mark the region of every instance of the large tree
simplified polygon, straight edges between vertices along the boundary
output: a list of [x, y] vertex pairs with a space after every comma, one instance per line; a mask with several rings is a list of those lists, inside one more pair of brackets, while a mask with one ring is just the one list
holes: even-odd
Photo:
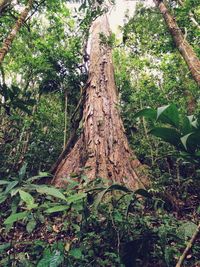
[[81, 123], [82, 125], [80, 136], [75, 135], [71, 137], [65, 150], [54, 167], [54, 180], [51, 182], [57, 186], [64, 186], [66, 181], [62, 178], [70, 177], [71, 172], [79, 174], [84, 172], [90, 180], [100, 177], [108, 179], [111, 181], [125, 184], [134, 189], [145, 186], [146, 180], [141, 173], [143, 167], [129, 147], [120, 115], [118, 103], [118, 94], [114, 79], [114, 70], [112, 60], [112, 53], [111, 49], [105, 42], [101, 42], [100, 34], [109, 37], [110, 33], [109, 25], [107, 15], [101, 15], [93, 24], [91, 28], [91, 46], [90, 55], [89, 78], [84, 91], [82, 117]]

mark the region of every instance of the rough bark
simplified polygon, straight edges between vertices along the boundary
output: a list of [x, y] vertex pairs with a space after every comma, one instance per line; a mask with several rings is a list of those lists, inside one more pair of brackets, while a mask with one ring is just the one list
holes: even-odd
[[155, 3], [157, 7], [158, 7], [164, 18], [168, 28], [171, 34], [175, 44], [189, 68], [190, 72], [194, 79], [200, 87], [200, 62], [199, 58], [198, 58], [190, 45], [187, 41], [173, 16], [172, 16], [163, 2], [164, 1], [158, 0], [154, 0]]
[[114, 79], [114, 71], [112, 61], [112, 53], [111, 48], [100, 43], [99, 32], [108, 36], [110, 34], [107, 16], [103, 15], [94, 22], [92, 28], [92, 44], [90, 54], [89, 81], [85, 91], [82, 124], [82, 131], [79, 138], [69, 139], [73, 146], [69, 144], [64, 152], [59, 159], [57, 164], [54, 167], [55, 176], [52, 182], [55, 186], [63, 187], [65, 184], [64, 178], [70, 177], [70, 173], [75, 173], [80, 174], [84, 167], [84, 172], [90, 180], [100, 177], [108, 179], [111, 181], [124, 184], [129, 187], [135, 189], [139, 187], [143, 187], [146, 180], [139, 175], [139, 171], [142, 170], [142, 166], [130, 149], [125, 134], [122, 121], [120, 117], [119, 110], [117, 106], [118, 102], [118, 98], [117, 91]]
[[4, 58], [8, 52], [17, 34], [25, 21], [26, 18], [28, 14], [32, 7], [33, 3], [34, 0], [29, 0], [27, 5], [20, 15], [18, 19], [13, 27], [11, 31], [8, 35], [6, 39], [4, 41], [2, 46], [0, 50], [0, 65], [3, 62]]

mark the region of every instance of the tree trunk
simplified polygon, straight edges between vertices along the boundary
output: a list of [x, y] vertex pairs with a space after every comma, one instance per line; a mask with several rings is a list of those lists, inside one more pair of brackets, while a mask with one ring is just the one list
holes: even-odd
[[[82, 127], [82, 131], [78, 139], [72, 147], [68, 146], [66, 148], [65, 157], [61, 156], [54, 168], [55, 175], [52, 183], [57, 186], [62, 187], [66, 184], [63, 178], [70, 177], [71, 172], [79, 174], [84, 172], [90, 180], [94, 179], [98, 177], [104, 178], [114, 182], [121, 183], [133, 189], [144, 187], [146, 180], [139, 172], [143, 167], [129, 148], [128, 142], [124, 132], [123, 124], [119, 114], [117, 90], [114, 79], [114, 71], [112, 61], [112, 53], [111, 49], [108, 45], [100, 43], [99, 34], [102, 33], [109, 37], [109, 26], [107, 16], [103, 15], [96, 20], [92, 26], [92, 42], [90, 54], [89, 81], [85, 93], [85, 98], [83, 110]], [[70, 138], [70, 143], [73, 143]]]
[[176, 46], [180, 52], [184, 59], [187, 64], [192, 76], [199, 86], [200, 86], [200, 61], [196, 55], [192, 48], [187, 41], [176, 21], [173, 17], [169, 12], [163, 1], [159, 0], [154, 0], [155, 3], [157, 7], [158, 7], [164, 18], [168, 28], [171, 34]]
[[13, 28], [4, 41], [2, 46], [0, 50], [0, 65], [3, 62], [4, 58], [8, 52], [12, 44], [12, 43], [20, 29], [23, 24], [24, 23], [27, 16], [32, 7], [33, 3], [34, 0], [29, 0], [28, 4], [22, 12], [15, 24]]

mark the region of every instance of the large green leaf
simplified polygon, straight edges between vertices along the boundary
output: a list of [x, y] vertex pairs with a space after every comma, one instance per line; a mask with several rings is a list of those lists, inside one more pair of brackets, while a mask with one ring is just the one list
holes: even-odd
[[49, 208], [43, 212], [48, 213], [49, 213], [49, 214], [63, 211], [69, 208], [67, 205], [58, 205], [51, 208]]
[[193, 133], [189, 133], [187, 134], [182, 137], [181, 136], [181, 141], [186, 150], [187, 150], [187, 143], [189, 136]]
[[30, 183], [45, 177], [48, 177], [52, 175], [46, 172], [39, 172], [39, 174], [30, 178], [26, 180], [26, 182], [30, 182]]
[[157, 111], [157, 121], [161, 121], [160, 122], [169, 124], [177, 128], [179, 127], [179, 113], [177, 108], [176, 105], [172, 104], [164, 106], [158, 108]]
[[86, 197], [88, 195], [85, 193], [78, 193], [76, 194], [75, 194], [66, 198], [66, 201], [70, 204], [78, 201]]
[[97, 209], [99, 205], [102, 201], [102, 200], [106, 193], [113, 190], [117, 190], [127, 193], [133, 193], [133, 191], [132, 191], [126, 187], [118, 184], [114, 184], [108, 187], [98, 194], [98, 195], [95, 201], [94, 202], [94, 208]]
[[49, 255], [45, 255], [39, 262], [37, 265], [37, 267], [56, 267], [60, 266], [64, 259], [63, 256], [60, 251], [54, 251], [53, 253]]
[[181, 138], [181, 142], [182, 142], [186, 150], [192, 153], [194, 153], [196, 149], [200, 147], [200, 132], [198, 129], [198, 131], [190, 133], [186, 135]]
[[182, 121], [182, 125], [181, 130], [183, 135], [186, 135], [192, 132], [193, 130], [193, 128], [191, 124], [188, 116], [184, 116]]
[[19, 192], [21, 199], [27, 204], [27, 208], [30, 210], [37, 207], [37, 204], [34, 203], [34, 199], [31, 194], [28, 193], [20, 189]]
[[187, 116], [188, 119], [190, 123], [190, 125], [196, 129], [198, 128], [198, 121], [194, 115], [189, 115], [191, 116]]
[[189, 136], [188, 141], [191, 146], [193, 146], [198, 147], [196, 146], [200, 145], [200, 131], [199, 130], [193, 133]]
[[18, 181], [13, 181], [9, 183], [6, 188], [4, 193], [6, 194], [12, 190], [18, 183]]
[[25, 218], [26, 216], [27, 218], [28, 212], [21, 212], [19, 213], [11, 214], [4, 222], [4, 224], [11, 224], [15, 222]]
[[146, 190], [141, 188], [139, 189], [138, 189], [133, 193], [141, 195], [142, 196], [147, 198], [151, 198], [153, 196]]
[[157, 120], [163, 112], [171, 106], [169, 105], [164, 105], [166, 106], [158, 107], [157, 110]]
[[176, 130], [172, 128], [160, 127], [155, 127], [157, 128], [153, 128], [149, 133], [150, 133], [155, 136], [160, 138], [165, 141], [177, 147], [180, 147], [182, 144], [180, 140], [181, 136], [181, 134]]
[[53, 187], [43, 186], [36, 186], [35, 188], [38, 193], [49, 195], [63, 200], [66, 200], [66, 197], [60, 192], [61, 191]]
[[64, 258], [60, 251], [54, 251], [54, 252], [50, 259], [49, 266], [50, 267], [56, 267], [61, 266], [62, 261], [63, 263]]
[[143, 117], [148, 118], [152, 120], [156, 120], [156, 118], [157, 114], [155, 110], [151, 108], [145, 108], [141, 110], [134, 115], [134, 118]]
[[51, 256], [51, 253], [49, 249], [46, 251], [45, 249], [44, 254], [46, 255], [43, 255], [43, 256], [39, 261], [37, 265], [37, 267], [49, 267], [50, 260]]
[[8, 181], [4, 180], [0, 180], [0, 185], [5, 185], [11, 183]]

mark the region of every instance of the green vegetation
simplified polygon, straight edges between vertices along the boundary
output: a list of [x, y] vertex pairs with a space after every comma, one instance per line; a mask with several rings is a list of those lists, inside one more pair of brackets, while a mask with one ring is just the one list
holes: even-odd
[[[121, 114], [129, 144], [144, 167], [143, 173], [149, 177], [150, 182], [147, 187], [133, 190], [122, 184], [112, 183], [105, 177], [97, 177], [91, 181], [84, 174], [80, 175], [73, 173], [66, 180], [66, 188], [55, 188], [51, 183], [53, 176], [50, 171], [65, 146], [79, 119], [77, 110], [88, 78], [88, 65], [89, 57], [86, 50], [90, 27], [95, 19], [108, 10], [102, 6], [103, 1], [82, 1], [82, 5], [74, 14], [65, 1], [48, 0], [46, 1], [34, 1], [32, 9], [25, 21], [0, 67], [0, 236], [0, 266], [75, 267], [84, 266], [107, 267], [111, 266], [128, 267], [142, 266], [167, 267], [176, 266], [179, 258], [199, 225], [200, 215], [200, 97], [199, 88], [188, 69], [186, 64], [176, 47], [161, 15], [155, 7], [148, 8], [139, 4], [133, 18], [127, 18], [127, 23], [122, 27], [123, 41], [113, 34], [109, 37], [100, 34], [100, 42], [112, 48], [116, 83], [119, 93], [119, 103], [117, 107]], [[166, 1], [170, 10], [197, 56], [200, 58], [200, 28], [191, 21], [191, 13], [197, 24], [200, 20], [200, 2], [185, 0], [182, 5], [176, 1]], [[0, 10], [0, 47], [20, 14], [21, 8], [16, 8], [15, 2], [9, 1]], [[200, 239], [197, 235], [181, 266], [190, 267], [200, 266]], [[24, 7], [28, 1], [19, 1], [18, 5]], [[77, 134], [81, 133], [82, 121], [80, 121]]]

